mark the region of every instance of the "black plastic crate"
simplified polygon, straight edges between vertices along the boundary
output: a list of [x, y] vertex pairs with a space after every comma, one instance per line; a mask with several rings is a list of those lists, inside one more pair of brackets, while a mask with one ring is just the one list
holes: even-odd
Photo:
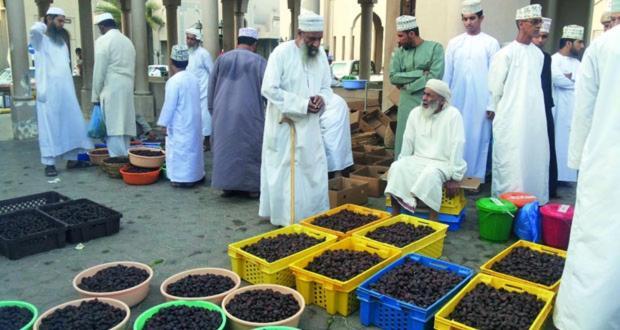
[[112, 209], [87, 199], [77, 199], [60, 203], [43, 206], [39, 208], [44, 213], [67, 226], [66, 240], [70, 243], [78, 243], [118, 233], [120, 229], [120, 221], [122, 214]]
[[26, 209], [34, 209], [38, 207], [46, 205], [70, 200], [71, 199], [59, 193], [52, 191], [41, 193], [4, 200], [0, 201], [0, 215]]
[[[35, 209], [22, 210], [6, 214], [0, 215], [0, 253], [12, 260], [16, 260], [29, 255], [47, 251], [65, 246], [65, 237], [66, 225], [52, 218], [40, 211]], [[14, 233], [9, 233], [9, 227], [15, 224], [26, 225], [36, 218], [42, 221], [36, 221], [41, 226], [35, 226], [33, 232], [19, 237], [14, 237]], [[35, 228], [44, 226], [48, 228]]]

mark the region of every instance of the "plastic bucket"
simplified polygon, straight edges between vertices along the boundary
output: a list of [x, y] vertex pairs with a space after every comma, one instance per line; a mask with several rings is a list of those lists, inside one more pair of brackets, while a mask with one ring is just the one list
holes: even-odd
[[495, 242], [504, 242], [509, 240], [512, 229], [513, 220], [518, 207], [508, 201], [495, 198], [483, 198], [476, 201], [476, 207], [478, 211], [478, 217], [480, 238]]
[[30, 321], [24, 326], [19, 330], [28, 330], [32, 329], [33, 326], [39, 315], [38, 312], [37, 308], [33, 305], [29, 303], [22, 301], [0, 301], [0, 307], [10, 307], [14, 306], [15, 307], [25, 308], [29, 310], [32, 314], [33, 315]]
[[540, 211], [542, 215], [543, 241], [546, 245], [561, 249], [566, 250], [568, 246], [574, 210], [573, 206], [565, 204], [548, 204], [541, 207]]
[[538, 199], [534, 196], [526, 193], [520, 192], [510, 192], [499, 195], [499, 198], [502, 199], [509, 201], [519, 208], [521, 208], [527, 204], [528, 204], [537, 200]]

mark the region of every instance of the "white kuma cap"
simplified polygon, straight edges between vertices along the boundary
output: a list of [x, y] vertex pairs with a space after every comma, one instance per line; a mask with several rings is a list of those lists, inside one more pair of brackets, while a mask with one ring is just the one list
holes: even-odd
[[113, 16], [109, 13], [102, 13], [102, 14], [95, 16], [94, 23], [94, 25], [97, 25], [104, 21], [109, 20], [114, 20]]
[[190, 60], [189, 59], [189, 53], [188, 48], [184, 45], [173, 45], [170, 57], [173, 60], [181, 62]]
[[53, 15], [62, 16], [66, 16], [64, 10], [58, 7], [51, 7], [47, 10], [46, 15]]
[[583, 40], [584, 34], [584, 27], [576, 25], [568, 25], [563, 28], [563, 32], [562, 37], [564, 39], [568, 39]]
[[532, 4], [534, 5], [529, 5], [525, 7], [518, 9], [516, 13], [516, 20], [525, 20], [529, 19], [542, 18], [542, 6], [538, 4]]
[[400, 16], [396, 19], [397, 31], [400, 32], [412, 30], [418, 27], [416, 17], [407, 15], [402, 15], [404, 16]]
[[542, 20], [543, 21], [540, 30], [541, 33], [549, 33], [550, 31], [551, 26], [552, 22], [552, 19], [550, 18], [543, 17]]
[[258, 31], [254, 28], [249, 27], [239, 28], [239, 32], [238, 36], [241, 37], [247, 37], [252, 38], [258, 40]]
[[475, 14], [481, 11], [482, 11], [481, 1], [479, 0], [464, 0], [462, 3], [462, 9], [461, 13], [464, 14]]
[[298, 27], [300, 31], [307, 32], [323, 32], [324, 28], [324, 21], [323, 17], [312, 12], [305, 12], [298, 16]]

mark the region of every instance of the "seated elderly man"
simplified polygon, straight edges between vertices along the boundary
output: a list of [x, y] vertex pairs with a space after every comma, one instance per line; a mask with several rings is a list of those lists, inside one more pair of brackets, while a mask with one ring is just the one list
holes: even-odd
[[388, 175], [388, 181], [385, 194], [392, 196], [393, 216], [401, 213], [401, 207], [413, 213], [419, 200], [431, 209], [436, 212], [440, 209], [444, 184], [445, 184], [449, 198], [456, 194], [467, 167], [463, 157], [465, 139], [463, 121], [459, 110], [449, 104], [451, 94], [448, 85], [443, 81], [432, 79], [427, 82], [424, 92], [421, 105], [413, 109], [408, 117], [404, 134], [402, 150], [397, 161], [391, 165]]

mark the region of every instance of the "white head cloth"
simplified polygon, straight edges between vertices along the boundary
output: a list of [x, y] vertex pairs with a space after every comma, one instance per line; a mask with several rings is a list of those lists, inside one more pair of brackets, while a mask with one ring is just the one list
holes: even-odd
[[613, 13], [620, 13], [620, 0], [611, 0], [610, 7], [610, 14]]
[[525, 7], [518, 9], [516, 13], [516, 20], [525, 20], [529, 19], [542, 18], [542, 6], [538, 4], [532, 4], [534, 5], [529, 5]]
[[258, 31], [254, 28], [250, 27], [239, 28], [239, 32], [238, 36], [241, 37], [247, 37], [252, 38], [257, 40], [259, 39], [258, 35]]
[[447, 103], [450, 103], [451, 96], [451, 92], [449, 87], [448, 84], [441, 80], [435, 79], [432, 79], [428, 80], [425, 87], [430, 89], [441, 96], [444, 97]]
[[418, 27], [416, 17], [407, 15], [405, 15], [397, 17], [396, 21], [397, 31], [400, 32], [412, 30]]
[[312, 12], [308, 12], [301, 13], [298, 17], [299, 30], [305, 32], [323, 32], [324, 28], [324, 21], [323, 17]]
[[461, 13], [464, 14], [475, 14], [481, 11], [482, 11], [481, 1], [479, 0], [464, 0], [462, 3], [462, 9]]
[[539, 32], [544, 33], [549, 33], [550, 31], [551, 26], [552, 22], [552, 20], [553, 19], [544, 17], [542, 18], [543, 22]]
[[171, 53], [170, 58], [176, 61], [182, 62], [183, 61], [188, 61], [189, 59], [189, 52], [187, 46], [183, 45], [173, 45]]
[[202, 35], [201, 31], [197, 29], [192, 27], [185, 30], [186, 35], [187, 34], [194, 35], [197, 40], [202, 41]]
[[601, 24], [610, 23], [611, 21], [611, 12], [609, 11], [605, 11], [601, 16], [600, 22]]
[[103, 13], [94, 17], [94, 25], [97, 25], [106, 20], [114, 20], [113, 16], [109, 13]]
[[568, 39], [583, 40], [584, 34], [584, 27], [576, 25], [568, 25], [563, 28], [563, 31], [562, 38]]
[[58, 7], [51, 7], [47, 10], [46, 15], [53, 15], [62, 16], [66, 16], [64, 10]]

